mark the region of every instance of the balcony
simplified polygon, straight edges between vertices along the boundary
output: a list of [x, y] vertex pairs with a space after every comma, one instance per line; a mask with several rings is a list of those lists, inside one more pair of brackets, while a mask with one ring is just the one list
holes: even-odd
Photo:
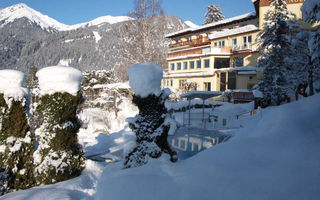
[[204, 37], [205, 38], [199, 38], [194, 40], [184, 41], [186, 42], [181, 42], [174, 44], [170, 44], [169, 47], [170, 48], [187, 47], [195, 47], [199, 46], [206, 45], [210, 44], [210, 40], [208, 38]]

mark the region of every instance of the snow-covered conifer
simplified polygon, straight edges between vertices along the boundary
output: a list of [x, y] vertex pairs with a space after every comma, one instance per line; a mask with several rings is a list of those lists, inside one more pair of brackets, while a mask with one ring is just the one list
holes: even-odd
[[176, 152], [172, 151], [167, 141], [168, 133], [170, 129], [169, 116], [167, 115], [167, 111], [164, 104], [170, 93], [168, 89], [162, 90], [160, 88], [162, 73], [161, 67], [152, 63], [143, 63], [132, 66], [128, 71], [129, 75], [129, 82], [131, 87], [135, 93], [133, 97], [133, 103], [139, 107], [139, 114], [135, 117], [128, 120], [130, 128], [136, 133], [136, 147], [126, 156], [124, 164], [125, 168], [137, 167], [146, 164], [149, 158], [159, 158], [163, 152], [170, 154], [172, 162], [177, 161]]
[[[314, 94], [313, 93], [313, 82], [320, 79], [320, 26], [318, 23], [311, 32], [311, 36], [308, 42], [309, 51], [310, 49], [311, 60], [310, 64], [312, 69], [312, 76], [313, 80], [309, 85], [310, 91], [310, 95]], [[308, 22], [313, 23], [319, 22], [320, 20], [320, 1], [318, 0], [306, 0], [303, 5], [302, 9], [303, 15], [303, 19]]]
[[33, 138], [31, 134], [27, 116], [28, 112], [28, 106], [27, 97], [28, 93], [26, 89], [22, 87], [24, 79], [24, 74], [21, 72], [13, 70], [0, 70], [0, 166], [2, 169], [1, 176], [6, 180], [1, 180], [2, 190], [3, 193], [13, 190], [26, 189], [32, 187], [34, 184], [33, 173], [32, 166], [33, 168], [32, 157], [34, 149]]
[[215, 5], [209, 5], [207, 9], [207, 11], [205, 15], [205, 19], [204, 24], [207, 24], [219, 21], [224, 19], [225, 18], [222, 13], [220, 7], [219, 7]]
[[263, 69], [263, 78], [259, 85], [260, 91], [262, 91], [264, 95], [263, 102], [264, 106], [273, 105], [278, 105], [287, 99], [291, 90], [288, 79], [287, 78], [290, 62], [287, 62], [292, 58], [291, 37], [295, 35], [296, 20], [294, 15], [288, 11], [286, 2], [283, 0], [272, 0], [271, 5], [274, 9], [267, 12], [263, 29], [259, 36], [261, 56], [259, 57], [257, 66]]
[[77, 70], [70, 67], [48, 67], [39, 71], [37, 75], [39, 79], [39, 83], [41, 96], [40, 101], [36, 109], [38, 113], [41, 113], [43, 120], [40, 127], [35, 132], [38, 145], [36, 150], [33, 155], [34, 159], [35, 167], [34, 171], [37, 184], [47, 184], [65, 180], [72, 178], [81, 174], [84, 167], [83, 151], [77, 140], [77, 133], [80, 127], [80, 123], [76, 115], [77, 106], [83, 101], [83, 95], [79, 92], [82, 73]]

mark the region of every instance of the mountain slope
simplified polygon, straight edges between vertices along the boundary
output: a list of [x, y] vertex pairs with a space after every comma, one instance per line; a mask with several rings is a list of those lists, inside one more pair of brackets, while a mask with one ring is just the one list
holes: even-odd
[[26, 4], [21, 3], [6, 8], [1, 10], [0, 13], [0, 17], [1, 27], [2, 27], [7, 24], [13, 22], [17, 19], [26, 18], [30, 20], [31, 22], [35, 23], [45, 30], [62, 30], [67, 28], [67, 25], [66, 25], [55, 20], [51, 18], [46, 15], [44, 15], [37, 11], [27, 6]]
[[[89, 22], [71, 26], [68, 26], [47, 18], [23, 4], [19, 4], [0, 11], [0, 69], [10, 68], [27, 72], [31, 66], [35, 66], [39, 68], [56, 65], [61, 61], [64, 63], [82, 70], [101, 69], [115, 69], [123, 80], [127, 77], [125, 72], [127, 67], [138, 62], [155, 62], [165, 67], [166, 61], [167, 46], [170, 42], [163, 36], [168, 33], [174, 32], [186, 27], [182, 20], [174, 16], [170, 15], [154, 17], [146, 20], [137, 21], [127, 17], [118, 17], [104, 16]], [[144, 35], [139, 26], [142, 22], [149, 26], [148, 36]]]

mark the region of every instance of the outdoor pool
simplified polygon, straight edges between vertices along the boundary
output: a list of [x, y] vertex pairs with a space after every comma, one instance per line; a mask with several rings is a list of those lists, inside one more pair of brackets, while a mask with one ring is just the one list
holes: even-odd
[[193, 156], [198, 153], [204, 150], [212, 147], [218, 144], [223, 143], [229, 139], [231, 138], [231, 136], [219, 132], [219, 131], [195, 129], [191, 128], [181, 128], [176, 131], [175, 135], [171, 136], [168, 137], [168, 141], [174, 151], [175, 150], [178, 154], [178, 158], [182, 160], [186, 159]]

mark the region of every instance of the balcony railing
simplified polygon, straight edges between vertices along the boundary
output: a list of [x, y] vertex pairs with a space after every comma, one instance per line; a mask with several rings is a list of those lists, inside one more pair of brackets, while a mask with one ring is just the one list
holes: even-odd
[[170, 44], [169, 46], [170, 48], [174, 48], [186, 46], [193, 47], [199, 46], [206, 45], [210, 44], [210, 40], [207, 38], [197, 38], [199, 39], [192, 40], [181, 42], [174, 44]]
[[232, 47], [232, 51], [237, 51], [248, 50], [252, 50], [252, 45], [253, 44], [247, 43], [243, 45], [237, 45]]

